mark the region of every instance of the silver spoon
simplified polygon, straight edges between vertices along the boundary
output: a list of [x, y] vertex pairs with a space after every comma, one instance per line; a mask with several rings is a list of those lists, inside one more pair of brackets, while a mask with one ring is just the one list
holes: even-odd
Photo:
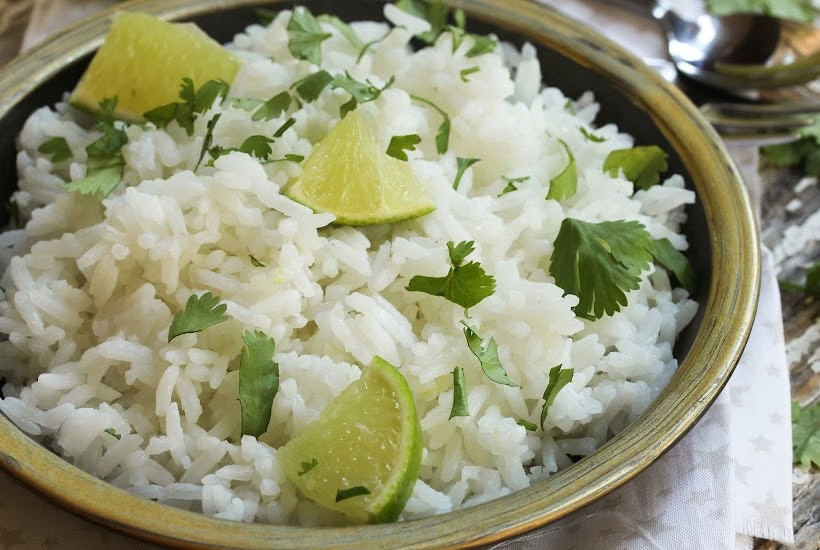
[[[801, 84], [820, 77], [820, 31], [806, 26], [801, 27], [770, 16], [753, 14], [741, 14], [717, 17], [705, 13], [690, 18], [683, 16], [665, 0], [612, 0], [617, 4], [645, 14], [649, 14], [661, 23], [667, 38], [669, 56], [680, 73], [710, 86], [733, 92], [764, 89]], [[788, 51], [796, 35], [803, 41], [808, 41], [812, 51], [807, 56], [798, 58], [793, 51]]]

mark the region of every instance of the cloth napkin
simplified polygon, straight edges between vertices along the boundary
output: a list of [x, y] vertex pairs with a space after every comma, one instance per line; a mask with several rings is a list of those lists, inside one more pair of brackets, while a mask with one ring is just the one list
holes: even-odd
[[[770, 252], [763, 250], [762, 284], [759, 309], [747, 348], [730, 382], [703, 418], [676, 446], [630, 482], [591, 505], [533, 533], [497, 544], [494, 548], [515, 549], [555, 548], [704, 549], [752, 548], [753, 538], [772, 539], [788, 545], [793, 541], [791, 495], [791, 444], [789, 386], [778, 288]], [[156, 546], [129, 538], [72, 515], [21, 486], [7, 473], [0, 469], [0, 545], [4, 548], [109, 548], [148, 549]], [[592, 27], [641, 56], [663, 58], [665, 42], [659, 28], [653, 22], [593, 0], [539, 0]], [[116, 2], [112, 0], [36, 0], [32, 2], [0, 0], [0, 6], [10, 1], [17, 13], [33, 10], [22, 41], [24, 49], [32, 46], [68, 23]], [[755, 204], [759, 207], [760, 187], [755, 149], [731, 150]], [[698, 4], [701, 0], [673, 0], [691, 4]], [[5, 38], [15, 29], [5, 29], [0, 34]]]

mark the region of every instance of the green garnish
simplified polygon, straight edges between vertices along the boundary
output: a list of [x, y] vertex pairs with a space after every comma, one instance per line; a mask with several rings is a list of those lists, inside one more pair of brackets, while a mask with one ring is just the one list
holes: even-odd
[[220, 298], [208, 291], [200, 296], [192, 294], [187, 301], [184, 310], [178, 311], [175, 315], [170, 326], [168, 336], [168, 343], [179, 335], [199, 332], [209, 327], [224, 322], [230, 318], [225, 313], [228, 305], [220, 303]]
[[606, 139], [586, 129], [585, 127], [581, 126], [579, 129], [583, 136], [589, 141], [596, 143], [600, 143], [606, 141]]
[[796, 20], [808, 23], [812, 23], [818, 12], [811, 0], [707, 0], [707, 8], [710, 13], [720, 16], [736, 13], [758, 13], [780, 18]]
[[316, 65], [321, 65], [321, 43], [333, 35], [323, 31], [317, 20], [308, 9], [302, 6], [298, 6], [293, 11], [287, 27], [289, 37], [288, 48], [295, 58], [306, 60]]
[[436, 110], [443, 118], [442, 122], [438, 128], [437, 134], [435, 139], [436, 143], [436, 148], [439, 155], [442, 155], [446, 153], [449, 147], [449, 140], [451, 125], [450, 119], [447, 113], [431, 101], [412, 94], [410, 94], [411, 99], [424, 104]]
[[229, 84], [221, 80], [209, 80], [195, 90], [193, 80], [185, 76], [182, 80], [179, 95], [180, 101], [157, 107], [144, 113], [143, 117], [150, 122], [154, 123], [158, 128], [164, 128], [172, 121], [176, 120], [180, 127], [184, 128], [188, 136], [192, 136], [194, 131], [194, 123], [197, 114], [203, 113], [212, 107], [217, 98], [226, 98], [229, 90]]
[[86, 147], [87, 157], [87, 167], [86, 176], [81, 180], [63, 183], [61, 187], [70, 192], [77, 192], [84, 195], [98, 195], [103, 198], [108, 196], [120, 183], [125, 165], [125, 161], [121, 151], [122, 146], [126, 144], [128, 140], [126, 133], [114, 125], [113, 115], [117, 102], [117, 97], [103, 99], [100, 103], [100, 108], [96, 115], [98, 129], [102, 132], [102, 136]]
[[103, 431], [107, 433], [118, 440], [121, 440], [122, 436], [113, 428], [108, 428]]
[[262, 161], [266, 161], [272, 152], [270, 145], [274, 140], [265, 136], [259, 135], [252, 135], [244, 140], [238, 150]]
[[454, 245], [453, 240], [447, 243], [450, 259], [452, 264], [447, 275], [442, 277], [414, 276], [410, 281], [406, 290], [422, 292], [435, 296], [440, 296], [466, 309], [477, 304], [485, 298], [493, 294], [496, 283], [494, 278], [486, 273], [480, 264], [476, 262], [463, 263], [466, 257], [474, 251], [474, 241], [467, 241]]
[[820, 401], [802, 408], [797, 402], [793, 401], [791, 406], [792, 430], [793, 462], [798, 463], [807, 468], [812, 468], [812, 464], [820, 468]]
[[762, 153], [767, 161], [777, 167], [784, 167], [802, 165], [802, 170], [809, 176], [820, 176], [820, 118], [813, 125], [799, 129], [798, 132], [802, 138], [792, 143], [772, 145], [761, 148]]
[[386, 152], [389, 155], [399, 160], [407, 161], [408, 157], [406, 151], [414, 151], [416, 146], [421, 142], [421, 138], [416, 134], [412, 134], [408, 135], [402, 135], [392, 136]]
[[309, 102], [315, 101], [321, 93], [333, 80], [333, 76], [325, 70], [321, 70], [301, 79], [293, 84], [292, 88], [295, 88], [304, 101]]
[[279, 12], [270, 9], [264, 8], [259, 8], [254, 11], [261, 25], [266, 26], [270, 25], [275, 19]]
[[303, 155], [293, 154], [284, 154], [284, 158], [275, 160], [270, 162], [287, 161], [297, 163], [299, 163], [303, 161], [305, 157]]
[[434, 44], [440, 35], [445, 30], [448, 16], [448, 8], [439, 0], [434, 1], [429, 3], [422, 0], [398, 0], [395, 5], [402, 10], [413, 15], [429, 22], [431, 26], [430, 30], [417, 35], [417, 38], [428, 44]]
[[243, 110], [249, 112], [253, 112], [266, 102], [260, 99], [250, 98], [231, 98], [228, 100], [232, 106]]
[[574, 156], [568, 146], [564, 141], [559, 139], [568, 157], [568, 165], [556, 177], [551, 179], [550, 186], [546, 199], [560, 200], [572, 197], [576, 193], [578, 179], [576, 162]]
[[211, 147], [213, 140], [213, 131], [217, 122], [221, 116], [221, 113], [216, 113], [207, 123], [206, 133], [204, 137], [198, 161], [194, 169], [195, 172], [200, 165], [206, 153]]
[[338, 489], [335, 499], [335, 502], [339, 502], [356, 496], [368, 495], [372, 493], [366, 487], [360, 486], [356, 486], [346, 489]]
[[277, 139], [283, 135], [286, 131], [296, 123], [296, 120], [293, 118], [289, 118], [275, 131], [273, 135], [273, 139]]
[[463, 331], [469, 348], [479, 361], [482, 369], [486, 376], [495, 383], [502, 384], [511, 387], [518, 387], [520, 386], [510, 379], [500, 362], [498, 355], [496, 342], [492, 337], [486, 341], [476, 333], [475, 329], [469, 326], [466, 322], [462, 320], [464, 327]]
[[488, 36], [470, 34], [469, 36], [473, 39], [474, 42], [472, 47], [465, 54], [467, 58], [475, 57], [489, 53], [495, 50], [497, 43], [494, 37]]
[[296, 473], [298, 476], [302, 476], [310, 471], [318, 465], [317, 458], [313, 457], [310, 462], [304, 461], [301, 462], [302, 470]]
[[267, 120], [271, 120], [278, 117], [289, 108], [292, 101], [292, 97], [286, 90], [275, 95], [265, 102], [254, 111], [252, 117], [252, 121]]
[[318, 21], [326, 23], [336, 28], [345, 39], [358, 51], [364, 48], [365, 45], [355, 31], [345, 22], [335, 16], [326, 14], [318, 15]]
[[245, 331], [243, 338], [244, 344], [240, 358], [239, 381], [239, 395], [242, 419], [242, 435], [251, 435], [257, 437], [266, 432], [270, 421], [272, 404], [279, 388], [279, 372], [278, 365], [273, 359], [275, 348], [274, 340], [261, 331]]
[[620, 220], [591, 223], [565, 217], [554, 243], [554, 249], [549, 269], [550, 274], [566, 293], [577, 295], [579, 302], [573, 309], [578, 316], [591, 320], [615, 313], [627, 304], [626, 291], [638, 289], [640, 282], [640, 273], [648, 268], [653, 258], [654, 245], [650, 235], [640, 222]]
[[505, 187], [499, 195], [501, 196], [513, 191], [516, 191], [518, 188], [517, 184], [528, 180], [531, 176], [526, 176], [514, 178], [510, 178], [506, 176], [501, 176], [502, 180], [506, 182], [507, 185]]
[[518, 425], [523, 427], [528, 431], [533, 432], [537, 431], [538, 427], [536, 424], [529, 421], [525, 419], [518, 419], [516, 422]]
[[453, 382], [454, 386], [453, 395], [453, 401], [451, 411], [448, 419], [459, 416], [469, 416], [467, 405], [467, 398], [466, 383], [463, 368], [456, 366], [453, 371]]
[[457, 170], [456, 175], [454, 179], [453, 185], [453, 189], [457, 190], [461, 179], [468, 168], [482, 159], [475, 158], [466, 158], [456, 157], [457, 165]]
[[575, 102], [570, 99], [567, 99], [564, 104], [563, 109], [573, 115], [577, 115], [577, 107], [575, 103]]
[[337, 75], [330, 84], [332, 88], [340, 88], [345, 90], [351, 95], [351, 99], [340, 107], [340, 112], [341, 118], [344, 118], [348, 113], [356, 108], [360, 102], [361, 103], [372, 101], [378, 98], [384, 90], [390, 87], [394, 82], [396, 78], [391, 78], [381, 89], [375, 86], [368, 81], [363, 83], [354, 79], [346, 70], [344, 75]]
[[686, 257], [679, 251], [674, 246], [667, 238], [653, 240], [653, 245], [651, 251], [656, 262], [674, 274], [680, 284], [691, 293], [694, 289], [695, 279], [694, 272], [691, 265]]
[[466, 83], [469, 82], [468, 76], [475, 73], [479, 72], [481, 70], [479, 66], [474, 66], [469, 68], [461, 70], [460, 75], [461, 80]]
[[253, 255], [249, 255], [250, 260], [252, 265], [255, 267], [262, 267], [262, 268], [266, 267], [265, 264], [264, 264], [255, 257]]
[[612, 151], [605, 160], [603, 167], [604, 172], [616, 178], [621, 170], [625, 178], [633, 182], [638, 189], [647, 189], [660, 181], [660, 174], [667, 170], [667, 154], [656, 145], [650, 146], [638, 146], [632, 148]]
[[65, 138], [57, 136], [48, 139], [42, 142], [37, 151], [49, 156], [52, 163], [58, 163], [73, 157], [73, 154]]
[[820, 263], [815, 263], [806, 267], [805, 283], [802, 285], [784, 280], [778, 280], [780, 288], [794, 292], [801, 293], [811, 297], [820, 299]]
[[561, 390], [565, 386], [573, 380], [574, 369], [562, 369], [561, 365], [550, 368], [548, 384], [543, 395], [544, 403], [542, 407], [540, 419], [542, 430], [550, 407]]

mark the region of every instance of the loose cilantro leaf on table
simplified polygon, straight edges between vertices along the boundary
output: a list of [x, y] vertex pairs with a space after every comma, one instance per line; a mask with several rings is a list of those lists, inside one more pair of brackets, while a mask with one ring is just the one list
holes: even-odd
[[806, 268], [806, 277], [803, 285], [784, 280], [778, 280], [781, 289], [804, 294], [814, 298], [820, 299], [820, 263], [814, 263]]
[[565, 151], [568, 157], [568, 165], [556, 177], [551, 179], [549, 190], [546, 199], [560, 200], [572, 197], [577, 192], [577, 180], [578, 182], [577, 168], [574, 156], [567, 145], [563, 140], [559, 140]]
[[756, 13], [811, 23], [817, 14], [817, 10], [811, 0], [707, 0], [707, 8], [710, 13], [720, 16], [736, 13]]
[[346, 22], [335, 16], [327, 14], [318, 15], [318, 21], [326, 23], [337, 29], [340, 33], [356, 50], [360, 50], [364, 48], [365, 44], [358, 35]]
[[361, 486], [356, 486], [346, 489], [338, 489], [335, 499], [335, 502], [339, 502], [353, 497], [367, 495], [371, 494], [370, 490], [365, 487]]
[[638, 146], [632, 148], [612, 151], [605, 160], [603, 167], [603, 171], [616, 178], [621, 170], [625, 178], [633, 182], [638, 189], [647, 189], [660, 181], [660, 174], [667, 170], [667, 154], [656, 145], [650, 146]]
[[792, 424], [793, 463], [798, 463], [807, 468], [814, 466], [820, 467], [820, 402], [803, 407], [796, 402], [792, 402], [791, 410]]
[[229, 84], [221, 80], [209, 80], [195, 90], [193, 80], [185, 76], [182, 80], [179, 95], [180, 101], [171, 103], [151, 109], [142, 115], [145, 119], [153, 123], [159, 128], [164, 128], [172, 121], [176, 120], [180, 127], [184, 128], [188, 136], [193, 136], [194, 124], [197, 114], [205, 112], [212, 107], [217, 98], [226, 98], [229, 90]]
[[561, 364], [550, 369], [548, 384], [543, 395], [544, 403], [542, 407], [540, 420], [542, 429], [550, 407], [561, 390], [566, 385], [571, 382], [574, 373], [574, 369], [563, 369]]
[[477, 304], [485, 298], [493, 294], [496, 283], [494, 278], [486, 273], [480, 264], [476, 262], [463, 263], [467, 256], [474, 251], [474, 241], [465, 241], [456, 245], [451, 241], [447, 243], [452, 266], [447, 275], [442, 277], [433, 277], [417, 275], [411, 278], [406, 290], [423, 292], [435, 296], [440, 296], [466, 309]]
[[486, 340], [476, 333], [475, 329], [471, 327], [464, 321], [461, 322], [464, 326], [463, 331], [469, 348], [479, 361], [484, 374], [493, 382], [511, 387], [520, 387], [514, 381], [510, 379], [500, 362], [498, 355], [496, 342], [492, 337]]
[[695, 277], [692, 267], [687, 258], [679, 251], [674, 246], [667, 238], [661, 238], [653, 241], [651, 252], [657, 263], [673, 273], [681, 285], [691, 293], [694, 289]]
[[767, 162], [781, 168], [791, 166], [802, 165], [802, 170], [809, 176], [820, 176], [820, 120], [817, 120], [813, 125], [800, 129], [801, 139], [792, 143], [773, 145], [760, 148]]
[[275, 341], [260, 331], [251, 332], [246, 330], [243, 336], [244, 345], [241, 353], [239, 375], [239, 397], [241, 406], [242, 426], [242, 435], [251, 435], [257, 437], [266, 432], [270, 421], [272, 404], [279, 388], [279, 370], [278, 365], [273, 359], [275, 348]]
[[65, 138], [60, 136], [50, 138], [42, 142], [37, 151], [49, 156], [52, 163], [58, 163], [73, 157], [71, 150]]
[[448, 419], [459, 416], [469, 416], [467, 405], [467, 398], [466, 383], [463, 368], [456, 366], [453, 371], [453, 378], [454, 388], [452, 408]]
[[466, 158], [456, 157], [457, 165], [457, 170], [456, 175], [454, 179], [453, 185], [453, 189], [457, 190], [461, 179], [468, 168], [481, 160], [477, 158]]
[[426, 105], [434, 109], [443, 117], [443, 121], [438, 128], [436, 138], [435, 137], [437, 151], [440, 156], [446, 153], [449, 147], [449, 141], [451, 126], [451, 122], [448, 114], [434, 103], [424, 98], [411, 94], [410, 95], [411, 99]]
[[253, 112], [252, 121], [267, 120], [271, 120], [278, 117], [290, 107], [292, 101], [292, 97], [286, 90], [275, 95], [266, 101]]
[[308, 461], [301, 461], [302, 470], [296, 474], [301, 477], [310, 471], [318, 465], [318, 462], [315, 457]]
[[308, 61], [316, 65], [321, 65], [321, 43], [333, 35], [323, 31], [317, 20], [308, 9], [302, 6], [298, 6], [293, 11], [287, 27], [289, 37], [288, 48], [294, 57]]
[[178, 311], [175, 315], [170, 326], [168, 334], [168, 343], [180, 335], [199, 332], [209, 327], [224, 322], [230, 318], [225, 313], [228, 305], [220, 303], [220, 298], [210, 292], [206, 292], [200, 296], [192, 294], [187, 301], [184, 310]]
[[400, 135], [392, 136], [386, 152], [389, 155], [399, 160], [407, 161], [408, 157], [406, 151], [414, 151], [416, 146], [421, 142], [421, 138], [416, 134], [412, 134], [408, 135]]
[[460, 77], [462, 81], [466, 83], [469, 82], [468, 76], [475, 73], [479, 72], [481, 70], [479, 66], [475, 66], [468, 68], [460, 70]]
[[627, 304], [626, 292], [637, 289], [640, 282], [640, 273], [648, 268], [653, 258], [654, 245], [650, 235], [639, 222], [621, 220], [592, 223], [565, 217], [555, 240], [549, 271], [556, 283], [567, 293], [576, 295], [580, 300], [573, 310], [578, 316], [591, 320], [615, 313]]
[[126, 133], [115, 125], [113, 121], [113, 112], [117, 103], [117, 98], [105, 98], [100, 103], [100, 109], [96, 115], [98, 120], [97, 126], [102, 135], [86, 147], [87, 157], [87, 169], [85, 178], [77, 181], [68, 182], [61, 185], [63, 189], [85, 195], [98, 195], [103, 198], [109, 195], [120, 183], [125, 165], [125, 161], [120, 148], [128, 142]]

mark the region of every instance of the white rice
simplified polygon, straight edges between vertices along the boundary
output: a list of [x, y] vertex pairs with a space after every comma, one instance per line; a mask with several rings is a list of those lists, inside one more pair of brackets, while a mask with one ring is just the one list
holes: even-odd
[[[378, 354], [399, 368], [413, 390], [424, 433], [424, 453], [419, 481], [402, 517], [409, 519], [471, 506], [522, 488], [588, 454], [639, 416], [676, 371], [673, 342], [698, 307], [659, 270], [646, 271], [628, 306], [613, 316], [588, 323], [572, 313], [578, 299], [555, 285], [547, 271], [553, 244], [563, 218], [639, 220], [655, 238], [667, 237], [681, 250], [688, 246], [679, 229], [694, 195], [677, 175], [648, 190], [634, 193], [631, 182], [603, 174], [602, 165], [609, 151], [633, 146], [633, 139], [610, 124], [594, 130], [604, 142], [587, 141], [578, 127], [590, 128], [598, 107], [589, 93], [576, 102], [577, 115], [565, 109], [567, 98], [556, 88], [541, 89], [541, 69], [533, 48], [502, 46], [493, 55], [465, 58], [469, 40], [453, 54], [447, 33], [432, 47], [412, 52], [409, 29], [423, 30], [424, 23], [388, 6], [386, 16], [398, 26], [356, 63], [357, 53], [337, 31], [323, 45], [323, 68], [380, 83], [397, 78], [378, 100], [358, 106], [375, 122], [379, 141], [385, 146], [392, 135], [419, 134], [423, 143], [409, 154], [411, 167], [438, 209], [412, 222], [362, 229], [332, 226], [332, 214], [316, 214], [278, 193], [300, 169], [295, 163], [262, 164], [242, 153], [232, 153], [193, 173], [209, 116], [221, 112], [213, 142], [235, 148], [250, 134], [272, 134], [288, 117], [254, 123], [246, 112], [225, 103], [197, 119], [194, 138], [172, 123], [165, 131], [129, 125], [124, 184], [104, 201], [61, 191], [58, 184], [84, 176], [85, 147], [99, 135], [77, 124], [66, 103], [34, 112], [20, 136], [16, 201], [29, 221], [24, 230], [0, 235], [5, 274], [2, 279], [0, 370], [7, 379], [0, 410], [20, 428], [83, 469], [138, 495], [221, 518], [275, 523], [332, 524], [341, 520], [299, 496], [278, 465], [275, 448], [299, 433]], [[502, 363], [521, 389], [497, 385], [485, 377], [466, 345], [460, 324], [464, 309], [435, 296], [404, 290], [412, 275], [444, 275], [448, 266], [446, 241], [476, 241], [471, 257], [497, 279], [496, 293], [470, 309], [471, 321], [482, 336], [495, 338]], [[251, 26], [230, 45], [244, 62], [229, 95], [267, 99], [312, 70], [287, 51], [287, 10], [268, 27]], [[241, 435], [237, 368], [243, 330], [261, 330], [275, 339], [281, 380], [268, 431], [258, 439]], [[293, 115], [297, 123], [272, 145], [272, 158], [308, 153], [336, 122], [347, 93], [329, 89]], [[218, 327], [166, 341], [170, 321], [191, 294], [210, 290], [226, 303], [231, 319]], [[560, 363], [575, 375], [550, 408], [543, 432], [529, 432], [515, 422], [522, 418], [537, 424], [550, 368]], [[550, 181], [567, 163], [559, 139], [571, 147], [579, 169], [578, 194], [562, 203], [543, 199]], [[441, 116], [409, 99], [408, 92], [430, 99], [449, 113], [453, 123], [449, 152], [439, 157], [433, 141]], [[453, 365], [464, 366], [469, 395], [469, 416], [450, 419]], [[70, 167], [56, 167], [36, 149], [50, 136], [64, 136], [75, 155]], [[363, 21], [353, 27], [366, 43], [383, 36], [391, 26]], [[453, 191], [457, 156], [480, 158]], [[518, 190], [496, 198], [506, 185], [502, 177], [530, 176]], [[458, 72], [480, 66], [465, 84]], [[268, 267], [253, 267], [250, 254]]]

